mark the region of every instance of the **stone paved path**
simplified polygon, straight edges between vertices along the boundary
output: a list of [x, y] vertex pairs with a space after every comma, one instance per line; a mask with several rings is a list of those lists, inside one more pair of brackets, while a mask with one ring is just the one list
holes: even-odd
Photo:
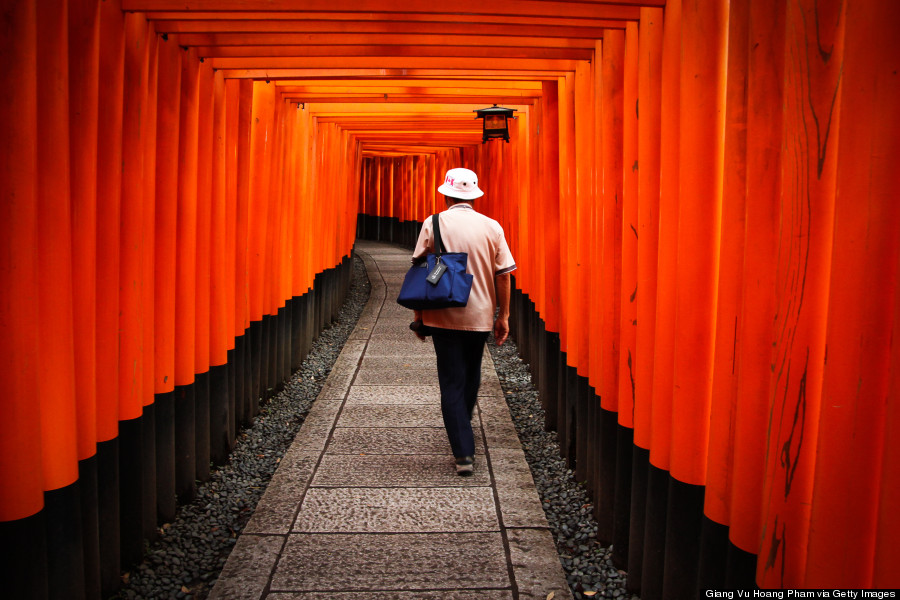
[[280, 464], [250, 522], [239, 537], [210, 599], [325, 600], [472, 600], [555, 599], [571, 598], [533, 482], [512, 422], [489, 353], [485, 352], [479, 406], [475, 418], [477, 455], [473, 477], [457, 477], [441, 418], [434, 354], [431, 342], [421, 342], [407, 329], [412, 313], [394, 302], [409, 262], [410, 251], [395, 246], [361, 241], [357, 245], [372, 284], [370, 299], [302, 428]]

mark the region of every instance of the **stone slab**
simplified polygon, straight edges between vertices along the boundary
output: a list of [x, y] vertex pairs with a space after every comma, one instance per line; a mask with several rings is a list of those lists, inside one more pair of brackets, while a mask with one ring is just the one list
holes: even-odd
[[211, 600], [255, 600], [261, 598], [278, 559], [279, 554], [285, 542], [285, 536], [261, 536], [244, 534], [239, 537], [213, 589], [208, 597]]
[[301, 502], [314, 473], [319, 457], [318, 453], [303, 455], [285, 455], [256, 507], [250, 520], [245, 528], [243, 533], [274, 534], [285, 534], [289, 532]]
[[552, 592], [554, 600], [571, 600], [573, 597], [568, 586], [555, 546], [552, 534], [547, 529], [508, 529], [507, 531], [514, 574], [519, 593], [519, 598], [525, 600], [545, 600]]
[[348, 369], [355, 369], [358, 365], [366, 346], [366, 342], [359, 340], [347, 340], [342, 348], [340, 353], [333, 366], [332, 371], [340, 371]]
[[293, 528], [293, 532], [344, 533], [416, 533], [466, 531], [499, 531], [500, 527], [492, 491], [489, 487], [465, 488], [313, 488], [306, 494]]
[[399, 385], [355, 385], [351, 386], [346, 402], [347, 406], [359, 404], [440, 404], [440, 390], [438, 384], [428, 385], [407, 386]]
[[[335, 428], [328, 446], [328, 454], [429, 454], [450, 455], [451, 450], [446, 433], [443, 428]], [[481, 434], [475, 436], [476, 455], [484, 455], [484, 448]]]
[[[353, 405], [345, 406], [337, 422], [337, 427], [362, 427], [367, 428], [390, 427], [427, 427], [444, 428], [440, 406], [436, 404], [424, 405], [371, 405]], [[473, 429], [480, 427], [480, 419], [476, 413], [472, 420]]]
[[487, 378], [483, 379], [479, 390], [479, 396], [497, 396], [502, 397], [504, 394], [499, 380], [495, 378]]
[[311, 484], [317, 487], [465, 487], [490, 485], [490, 479], [483, 457], [477, 457], [474, 472], [471, 476], [461, 477], [456, 474], [452, 456], [448, 452], [446, 456], [432, 455], [324, 455]]
[[490, 452], [490, 460], [504, 527], [548, 528], [548, 524], [538, 495], [535, 489], [533, 478], [523, 451], [519, 449], [508, 449], [492, 448]]
[[435, 357], [433, 346], [429, 340], [421, 341], [409, 332], [411, 336], [407, 337], [390, 339], [382, 337], [371, 337], [366, 352], [366, 356], [418, 356], [423, 355]]
[[364, 590], [424, 590], [494, 588], [509, 587], [506, 556], [500, 532], [473, 533], [398, 534], [392, 535], [368, 534], [294, 534], [290, 536], [272, 579], [271, 591]]
[[357, 385], [410, 385], [433, 384], [438, 382], [436, 366], [422, 368], [402, 367], [407, 363], [405, 358], [399, 357], [392, 368], [370, 368], [368, 362], [364, 360], [353, 382]]
[[361, 370], [380, 369], [392, 369], [396, 368], [411, 369], [431, 369], [433, 373], [436, 373], [436, 361], [435, 356], [422, 354], [398, 357], [386, 356], [366, 356], [360, 366]]

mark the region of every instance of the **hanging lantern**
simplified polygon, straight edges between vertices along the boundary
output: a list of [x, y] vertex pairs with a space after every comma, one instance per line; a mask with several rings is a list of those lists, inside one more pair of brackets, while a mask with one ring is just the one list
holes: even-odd
[[483, 119], [483, 143], [487, 142], [489, 139], [498, 138], [509, 142], [508, 118], [516, 118], [512, 115], [517, 109], [503, 108], [494, 103], [493, 107], [473, 110], [477, 113], [476, 118]]

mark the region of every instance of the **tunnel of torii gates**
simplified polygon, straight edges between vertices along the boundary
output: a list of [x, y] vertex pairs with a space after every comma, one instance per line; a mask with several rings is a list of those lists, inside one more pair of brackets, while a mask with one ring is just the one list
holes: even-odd
[[[301, 362], [317, 334], [335, 317], [348, 285], [356, 237], [412, 245], [421, 220], [444, 205], [436, 190], [448, 167], [475, 169], [486, 193], [474, 206], [502, 224], [516, 260], [513, 330], [568, 463], [590, 492], [602, 542], [614, 544], [614, 560], [642, 598], [687, 598], [706, 587], [823, 588], [900, 587], [900, 412], [900, 306], [897, 285], [900, 262], [900, 43], [900, 4], [895, 0], [457, 0], [445, 8], [431, 0], [4, 0], [0, 52], [0, 233], [0, 537], [4, 593], [15, 598], [93, 598], [111, 593], [158, 529], [228, 455], [238, 431]], [[496, 104], [516, 109], [509, 140], [484, 143], [473, 110]]]

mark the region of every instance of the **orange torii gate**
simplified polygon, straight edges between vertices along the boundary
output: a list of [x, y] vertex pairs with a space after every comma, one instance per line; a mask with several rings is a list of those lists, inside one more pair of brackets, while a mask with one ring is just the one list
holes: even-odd
[[[515, 336], [530, 365], [563, 454], [592, 494], [601, 541], [614, 543], [614, 557], [642, 598], [682, 598], [708, 587], [898, 587], [898, 427], [900, 206], [896, 201], [900, 53], [892, 38], [900, 26], [900, 7], [892, 0], [534, 0], [458, 1], [445, 10], [430, 1], [338, 0], [168, 0], [14, 0], [8, 3], [6, 43], [0, 49], [3, 251], [0, 257], [3, 399], [0, 404], [0, 545], [16, 552], [4, 566], [21, 597], [97, 597], [114, 589], [122, 568], [140, 559], [142, 544], [229, 450], [238, 429], [300, 361], [339, 305], [355, 235], [412, 244], [420, 221], [442, 206], [434, 190], [447, 167], [475, 168], [487, 193], [478, 208], [502, 223], [516, 258]], [[509, 144], [483, 144], [472, 110], [494, 102], [518, 109]]]

